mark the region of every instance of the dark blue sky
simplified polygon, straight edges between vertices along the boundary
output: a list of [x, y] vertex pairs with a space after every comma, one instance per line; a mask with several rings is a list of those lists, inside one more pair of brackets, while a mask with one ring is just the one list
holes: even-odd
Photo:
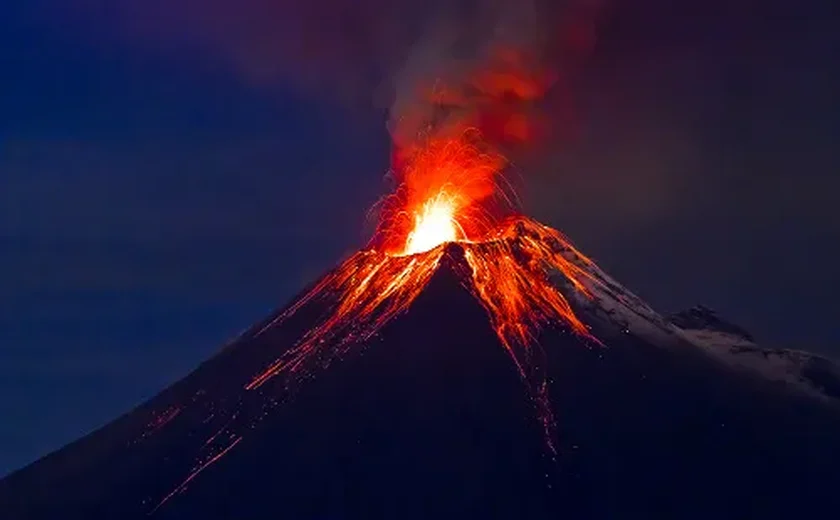
[[[365, 210], [384, 190], [389, 147], [384, 112], [369, 101], [308, 88], [281, 75], [260, 82], [231, 64], [229, 55], [191, 33], [183, 38], [126, 35], [108, 16], [69, 15], [57, 1], [39, 0], [0, 6], [0, 474], [21, 466], [104, 423], [183, 375], [232, 336], [279, 304], [365, 239]], [[780, 2], [764, 2], [761, 9], [737, 9], [752, 4], [716, 1], [676, 9], [663, 0], [617, 2], [600, 28], [601, 40], [583, 74], [578, 102], [582, 115], [580, 140], [537, 164], [523, 164], [525, 208], [535, 216], [564, 230], [609, 272], [665, 313], [703, 302], [748, 329], [766, 343], [840, 355], [838, 251], [840, 224], [837, 207], [840, 165], [839, 21], [831, 16], [831, 1], [807, 0], [791, 11]]]

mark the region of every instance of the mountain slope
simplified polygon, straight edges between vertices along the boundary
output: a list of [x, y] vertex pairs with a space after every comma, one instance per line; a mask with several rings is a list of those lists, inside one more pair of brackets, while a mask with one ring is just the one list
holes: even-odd
[[557, 420], [556, 457], [549, 450], [533, 402], [481, 306], [464, 286], [463, 247], [450, 244], [437, 271], [407, 312], [385, 325], [366, 345], [291, 387], [278, 378], [250, 392], [244, 387], [312, 326], [326, 303], [313, 300], [283, 322], [270, 317], [156, 398], [93, 434], [0, 481], [0, 504], [4, 519], [191, 518], [428, 518], [457, 516], [475, 518], [603, 518], [650, 517], [689, 518], [789, 518], [831, 510], [840, 476], [840, 414], [833, 402], [733, 369], [688, 340], [677, 326], [658, 315], [609, 277], [592, 300], [575, 300], [576, 312], [606, 346], [587, 345], [562, 327], [547, 327], [537, 339], [543, 348], [553, 411]]

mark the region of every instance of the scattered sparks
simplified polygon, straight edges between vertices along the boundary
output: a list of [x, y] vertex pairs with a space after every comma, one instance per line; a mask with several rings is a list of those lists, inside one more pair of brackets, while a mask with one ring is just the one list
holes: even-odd
[[186, 479], [171, 492], [161, 500], [158, 504], [149, 514], [153, 514], [162, 506], [174, 496], [186, 490], [189, 484], [204, 470], [221, 459], [241, 441], [243, 437], [236, 437], [232, 442], [219, 452], [209, 457], [198, 465], [187, 477]]
[[139, 440], [149, 437], [176, 418], [182, 411], [180, 407], [176, 406], [171, 406], [154, 415], [151, 421], [146, 426], [145, 430]]

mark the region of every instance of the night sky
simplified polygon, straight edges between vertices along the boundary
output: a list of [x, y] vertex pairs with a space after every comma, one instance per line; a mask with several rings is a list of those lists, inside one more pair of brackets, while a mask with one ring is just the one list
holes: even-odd
[[[363, 47], [342, 55], [348, 41], [324, 34], [324, 51], [309, 60], [280, 50], [295, 18], [282, 16], [295, 2], [213, 0], [198, 17], [194, 2], [82, 1], [72, 10], [59, 0], [0, 2], [0, 476], [98, 427], [185, 374], [228, 340], [367, 240], [366, 210], [385, 190], [390, 145], [385, 110], [370, 79], [377, 71], [354, 58], [374, 51]], [[840, 273], [840, 195], [840, 23], [830, 0], [804, 0], [800, 2], [615, 0], [599, 22], [597, 47], [577, 75], [575, 102], [579, 116], [574, 138], [538, 160], [521, 162], [524, 206], [528, 213], [564, 231], [606, 270], [665, 314], [702, 302], [751, 332], [764, 344], [840, 356]], [[377, 11], [359, 8], [359, 20]], [[389, 11], [389, 23], [406, 15]], [[231, 11], [243, 15], [228, 25]], [[318, 37], [316, 24], [303, 26]]]

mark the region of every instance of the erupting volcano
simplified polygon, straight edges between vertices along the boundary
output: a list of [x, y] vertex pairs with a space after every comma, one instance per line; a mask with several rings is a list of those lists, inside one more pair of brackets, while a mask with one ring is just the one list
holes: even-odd
[[[373, 207], [377, 225], [370, 242], [269, 317], [241, 334], [189, 375], [133, 411], [93, 433], [0, 481], [0, 517], [11, 520], [64, 518], [86, 520], [269, 518], [312, 519], [545, 518], [794, 518], [822, 512], [840, 484], [840, 371], [828, 360], [791, 351], [760, 349], [749, 335], [702, 306], [666, 319], [600, 269], [560, 232], [523, 215], [509, 178], [514, 155], [543, 132], [536, 103], [559, 78], [525, 51], [495, 47], [453, 87], [416, 88], [423, 102], [392, 110], [393, 172], [397, 188]], [[576, 30], [572, 39], [578, 47], [589, 40], [586, 30]], [[576, 2], [581, 12], [598, 2]]]
[[535, 338], [541, 324], [560, 323], [591, 345], [598, 343], [555, 285], [550, 275], [561, 274], [583, 297], [592, 298], [587, 284], [601, 284], [597, 268], [559, 232], [524, 216], [509, 214], [500, 220], [482, 204], [488, 198], [502, 198], [501, 211], [510, 210], [511, 200], [497, 182], [505, 162], [499, 154], [488, 151], [476, 130], [469, 130], [451, 140], [434, 140], [425, 147], [417, 149], [407, 164], [399, 190], [382, 201], [382, 222], [369, 248], [353, 255], [265, 328], [276, 326], [304, 305], [330, 294], [337, 301], [298, 343], [246, 386], [252, 390], [281, 375], [289, 385], [371, 339], [389, 320], [406, 311], [438, 269], [448, 243], [459, 243], [465, 262], [464, 283], [485, 309], [502, 345], [506, 348], [537, 406], [549, 447], [553, 450], [553, 417], [549, 405], [542, 356]]
[[[514, 211], [513, 196], [500, 176], [507, 163], [471, 129], [454, 139], [432, 140], [400, 162], [402, 183], [376, 207], [381, 220], [372, 241], [306, 290], [288, 306], [245, 332], [187, 377], [126, 416], [0, 482], [0, 500], [5, 519], [261, 518], [271, 514], [291, 518], [556, 518], [674, 517], [756, 518], [800, 516], [834, 496], [840, 476], [839, 370], [827, 360], [786, 351], [764, 351], [753, 344], [750, 336], [701, 307], [666, 320], [597, 267], [560, 233]], [[764, 493], [781, 485], [785, 493]]]

